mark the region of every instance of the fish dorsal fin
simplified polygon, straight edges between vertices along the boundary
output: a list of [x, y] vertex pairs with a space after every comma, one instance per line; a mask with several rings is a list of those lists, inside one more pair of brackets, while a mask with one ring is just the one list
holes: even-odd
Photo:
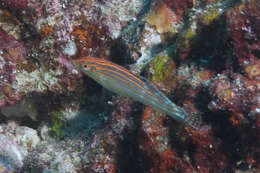
[[145, 77], [138, 75], [137, 75], [142, 81], [146, 83], [149, 82]]
[[153, 82], [151, 82], [144, 77], [140, 76], [138, 76], [149, 88], [151, 90], [155, 93], [160, 92], [162, 92], [151, 83]]
[[141, 76], [138, 77], [141, 79], [144, 83], [145, 81], [145, 83], [149, 89], [150, 90], [157, 96], [163, 98], [168, 101], [170, 101], [169, 98], [164, 95], [154, 84], [145, 78]]

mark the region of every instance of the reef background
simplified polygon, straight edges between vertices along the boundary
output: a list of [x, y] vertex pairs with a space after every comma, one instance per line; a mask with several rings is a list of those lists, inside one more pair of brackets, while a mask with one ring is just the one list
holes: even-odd
[[[140, 173], [255, 173], [260, 172], [260, 6], [259, 0], [0, 0], [0, 173], [10, 172], [35, 173]], [[109, 92], [74, 68], [70, 61], [87, 56], [93, 56], [109, 60], [128, 68], [134, 73], [146, 77], [172, 100], [176, 104], [185, 108], [194, 114], [202, 116], [202, 125], [197, 131], [176, 122], [163, 113], [155, 111], [150, 107], [134, 102], [129, 98], [121, 97]]]

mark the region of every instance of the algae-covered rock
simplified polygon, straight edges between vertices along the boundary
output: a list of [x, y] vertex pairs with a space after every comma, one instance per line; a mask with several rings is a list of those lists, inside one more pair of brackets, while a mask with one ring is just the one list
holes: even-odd
[[199, 16], [200, 20], [203, 24], [208, 25], [219, 17], [221, 13], [214, 9], [213, 9], [211, 10], [210, 10], [206, 13], [203, 14]]
[[55, 137], [59, 138], [63, 136], [64, 134], [65, 123], [66, 123], [63, 112], [61, 111], [54, 111], [56, 112], [52, 112], [51, 115], [52, 124], [50, 128], [51, 128], [51, 131]]
[[175, 74], [176, 66], [174, 62], [171, 57], [167, 56], [159, 56], [154, 59], [149, 68], [151, 81], [164, 90], [168, 93], [176, 86], [176, 81]]

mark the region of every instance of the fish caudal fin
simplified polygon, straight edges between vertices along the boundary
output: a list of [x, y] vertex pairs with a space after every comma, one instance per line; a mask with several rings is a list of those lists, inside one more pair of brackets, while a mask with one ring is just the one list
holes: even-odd
[[184, 120], [186, 124], [193, 128], [197, 130], [199, 129], [202, 123], [201, 118], [202, 117], [198, 114], [195, 114], [192, 113], [188, 114], [185, 118], [185, 120]]

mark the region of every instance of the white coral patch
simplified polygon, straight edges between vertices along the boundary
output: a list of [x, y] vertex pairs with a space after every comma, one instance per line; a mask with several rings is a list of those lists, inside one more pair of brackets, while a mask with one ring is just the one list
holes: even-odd
[[[77, 110], [74, 110], [70, 108], [65, 108], [62, 113], [63, 117], [67, 120], [71, 120], [75, 118], [79, 113]], [[72, 106], [74, 106], [73, 104]]]
[[74, 41], [70, 41], [66, 44], [66, 48], [65, 46], [63, 53], [64, 51], [64, 54], [71, 56], [75, 55], [77, 51], [77, 47]]
[[38, 135], [36, 130], [30, 128], [23, 126], [25, 127], [20, 127], [15, 130], [17, 130], [16, 133], [16, 139], [21, 146], [22, 144], [22, 146], [30, 149], [36, 147], [36, 146], [40, 141], [40, 139]]
[[112, 38], [117, 38], [122, 28], [128, 21], [132, 20], [136, 20], [137, 15], [141, 10], [143, 6], [143, 1], [137, 0], [123, 0], [125, 1], [119, 0], [105, 0], [104, 5], [101, 6], [102, 16], [104, 16], [106, 20], [106, 27], [107, 25], [109, 31]]
[[151, 25], [146, 24], [143, 32], [144, 33], [142, 38], [141, 39], [141, 47], [140, 51], [142, 55], [137, 61], [136, 63], [131, 70], [133, 73], [138, 74], [140, 73], [143, 68], [153, 60], [152, 50], [154, 45], [157, 45], [161, 43], [162, 41], [160, 36], [156, 31], [155, 29], [150, 26]]
[[36, 91], [37, 92], [42, 92], [48, 89], [48, 88], [52, 88], [54, 85], [58, 84], [59, 78], [58, 80], [57, 76], [62, 74], [62, 72], [60, 70], [45, 72], [43, 70], [39, 69], [36, 70], [30, 73], [24, 70], [18, 73], [17, 74], [16, 78], [16, 82], [13, 86], [13, 88], [17, 90], [19, 92], [26, 92], [24, 93]]

